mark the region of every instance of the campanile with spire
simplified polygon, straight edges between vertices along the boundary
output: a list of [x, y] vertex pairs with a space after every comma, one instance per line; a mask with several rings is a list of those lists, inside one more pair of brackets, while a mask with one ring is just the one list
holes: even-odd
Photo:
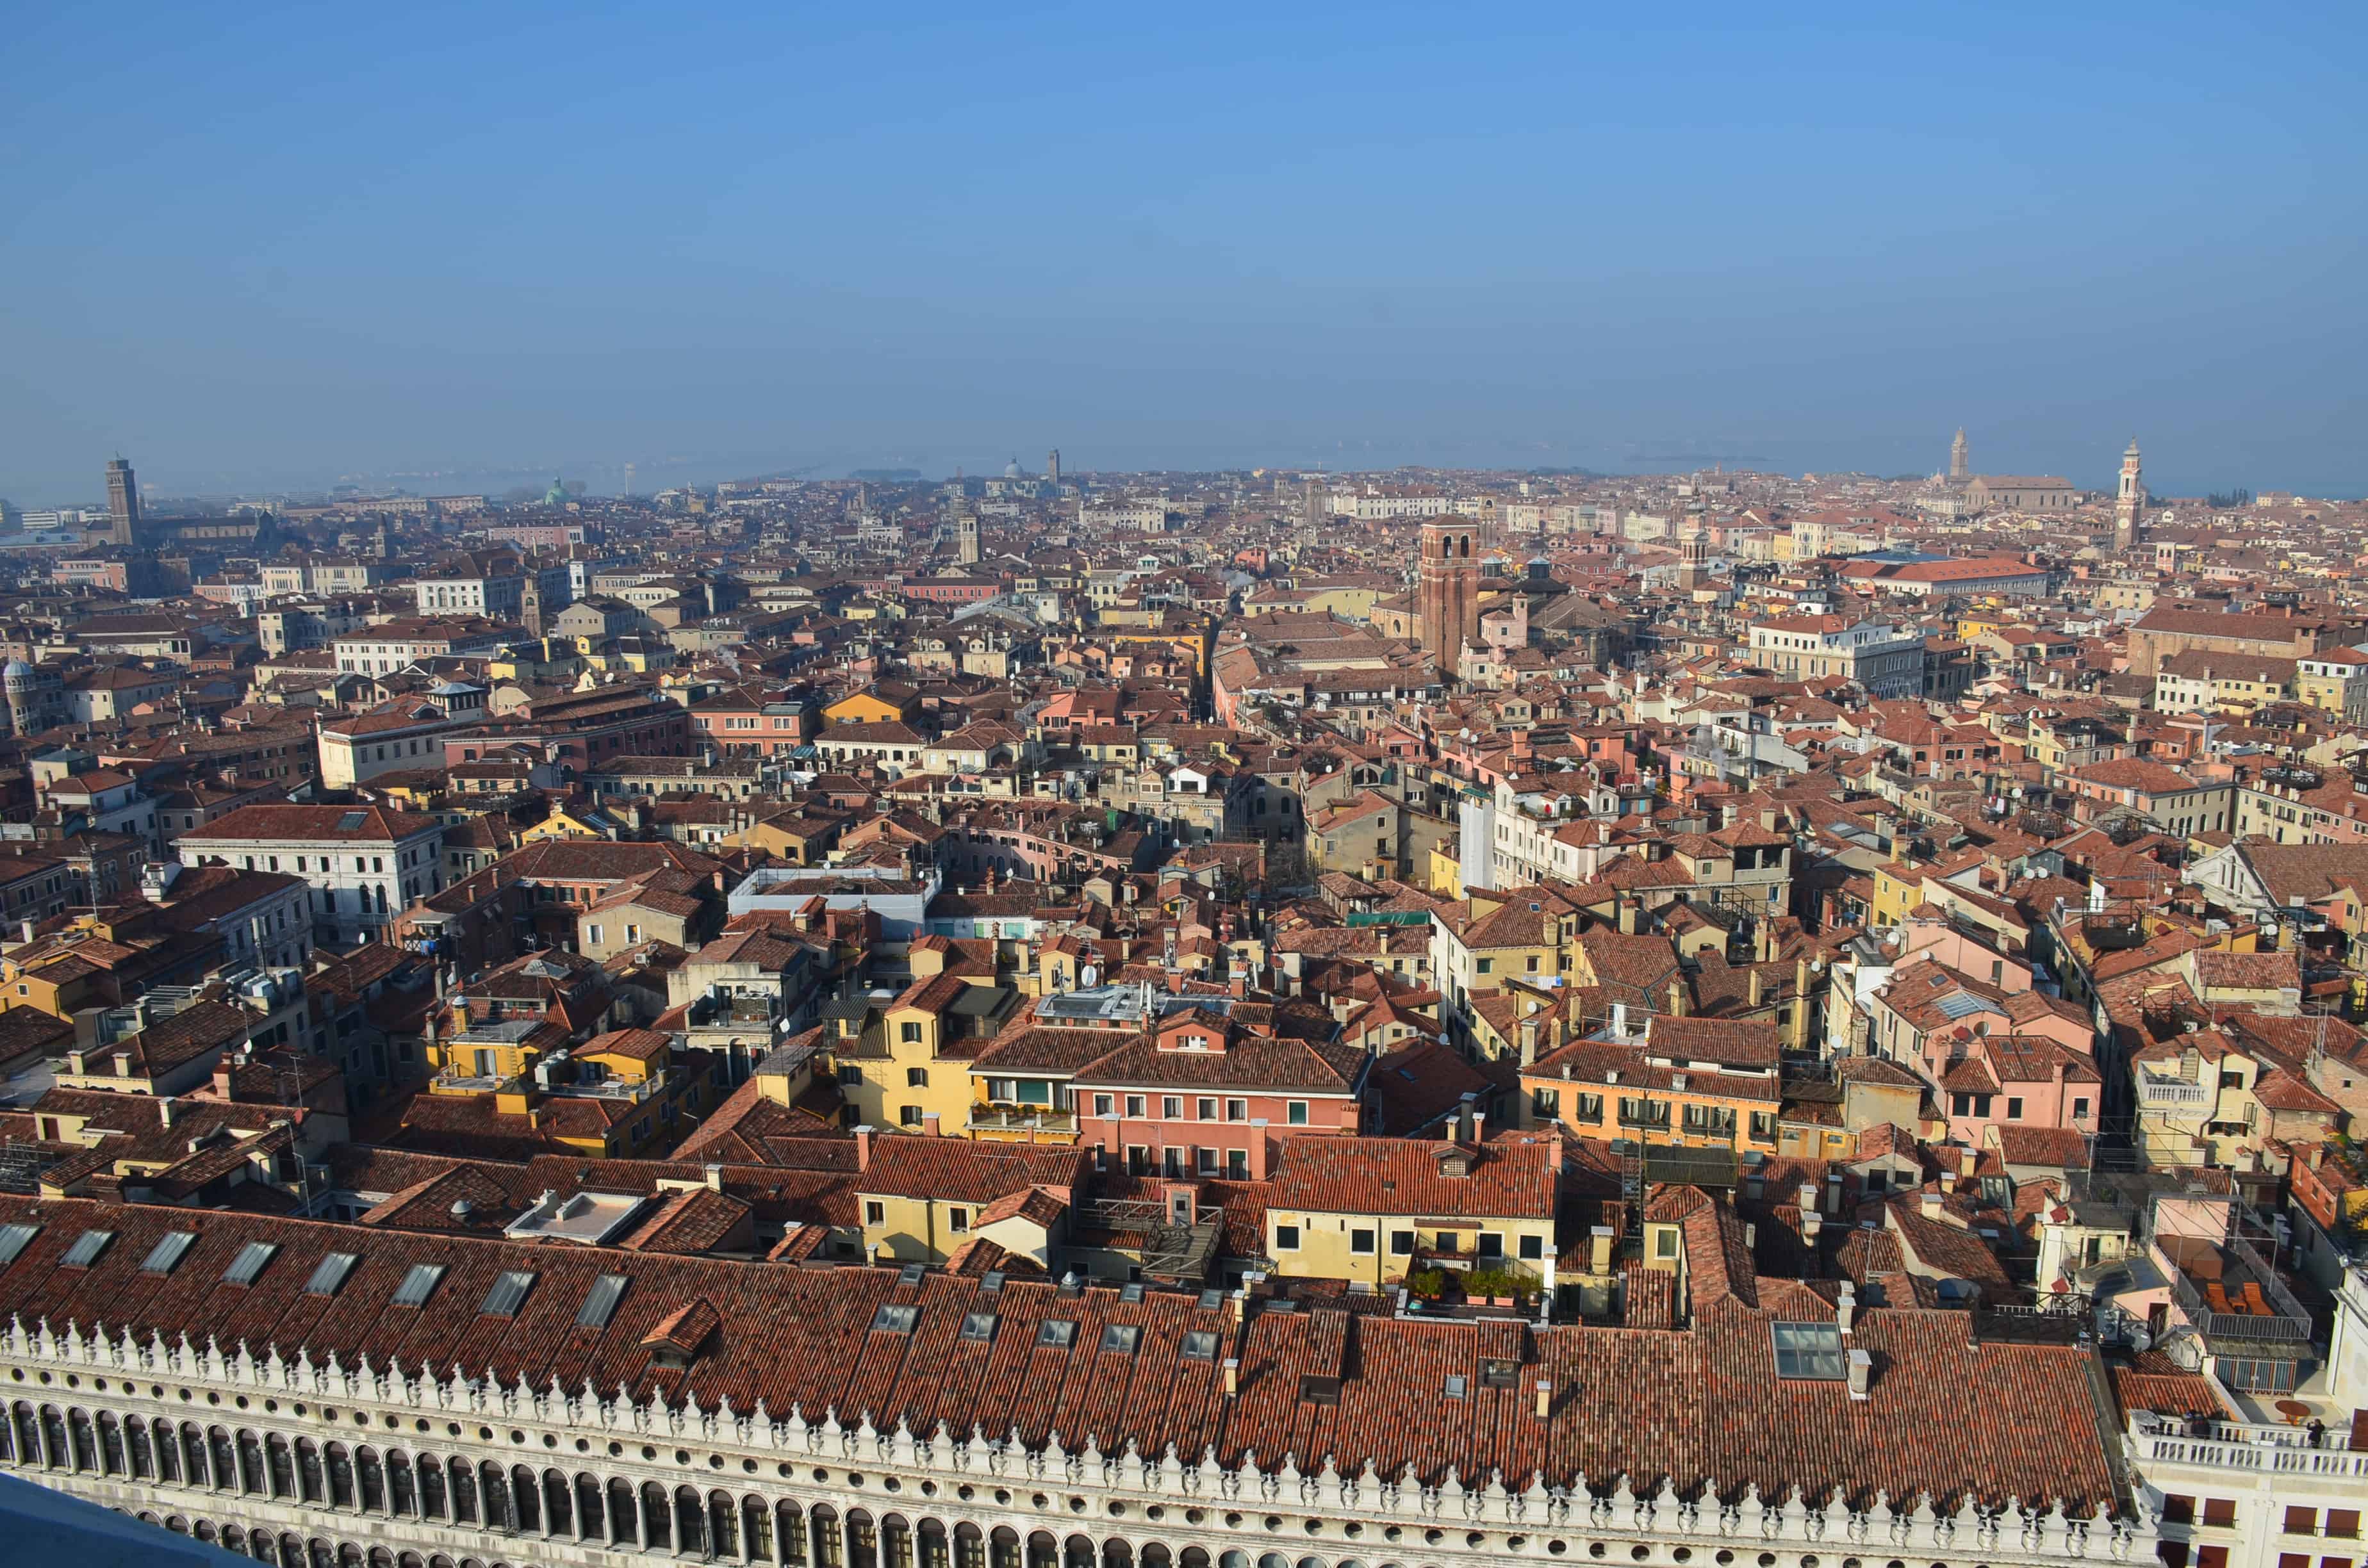
[[2139, 444], [2134, 436], [2123, 457], [2115, 509], [2114, 549], [2124, 551], [2136, 544], [2140, 517], [2146, 502], [2146, 491], [2143, 481]]

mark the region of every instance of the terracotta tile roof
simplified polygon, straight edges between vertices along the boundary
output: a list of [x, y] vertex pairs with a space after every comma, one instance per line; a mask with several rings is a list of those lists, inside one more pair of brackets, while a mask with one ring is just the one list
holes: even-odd
[[[1268, 1207], [1414, 1218], [1552, 1218], [1557, 1191], [1550, 1141], [1500, 1139], [1474, 1147], [1436, 1142], [1372, 1138], [1306, 1136], [1285, 1140], [1267, 1189]], [[1469, 1174], [1452, 1174], [1459, 1165]]]
[[[1298, 1453], [1437, 1484], [1452, 1470], [1471, 1485], [1498, 1470], [1516, 1489], [1535, 1474], [1555, 1486], [1625, 1474], [1641, 1494], [1665, 1476], [1682, 1495], [1785, 1497], [1796, 1483], [1808, 1507], [1930, 1495], [1937, 1511], [2056, 1496], [2083, 1517], [2113, 1496], [2113, 1481], [2089, 1409], [2086, 1347], [1971, 1342], [1968, 1313], [1886, 1308], [1861, 1310], [1852, 1334], [1877, 1369], [1864, 1403], [1839, 1384], [1779, 1381], [1770, 1337], [1775, 1313], [1724, 1301], [1686, 1328], [1600, 1327], [1396, 1319], [1326, 1311], [1258, 1312], [1242, 1326], [1190, 1293], [1154, 1291], [1134, 1303], [1104, 1288], [1064, 1297], [1053, 1284], [1012, 1278], [989, 1304], [977, 1278], [936, 1273], [907, 1289], [894, 1269], [835, 1268], [357, 1232], [353, 1227], [243, 1214], [0, 1198], [0, 1222], [39, 1221], [35, 1241], [0, 1274], [0, 1313], [26, 1325], [175, 1337], [389, 1368], [448, 1369], [534, 1388], [583, 1386], [707, 1409], [868, 1412], [879, 1428], [985, 1427], [1036, 1446], [1056, 1428], [1068, 1450], [1213, 1452], [1222, 1464]], [[329, 1249], [359, 1250], [363, 1259], [334, 1298], [286, 1288], [222, 1290], [220, 1273], [248, 1240], [279, 1243], [265, 1278], [278, 1287], [305, 1278]], [[539, 1274], [517, 1317], [489, 1321], [471, 1312], [502, 1268]], [[598, 1274], [614, 1271], [630, 1280], [607, 1327], [578, 1331], [573, 1319]], [[449, 1267], [427, 1311], [390, 1310], [389, 1294], [418, 1260]], [[1180, 1357], [1185, 1332], [1212, 1331], [1240, 1363], [1239, 1395], [1226, 1398], [1221, 1365]], [[165, 1230], [197, 1231], [190, 1256], [171, 1277], [142, 1276], [139, 1265]], [[62, 1269], [57, 1261], [83, 1228], [97, 1225], [120, 1233], [92, 1268]], [[876, 1306], [897, 1298], [921, 1309], [912, 1334], [871, 1333]], [[1100, 1329], [1112, 1322], [1143, 1329], [1134, 1355], [1100, 1354]], [[1076, 1323], [1072, 1349], [1039, 1349], [1036, 1327], [1050, 1317]], [[963, 1314], [984, 1308], [1001, 1319], [991, 1341], [961, 1339]], [[1341, 1377], [1337, 1404], [1301, 1399], [1304, 1376]], [[1516, 1363], [1512, 1389], [1488, 1386], [1483, 1358]], [[1652, 1317], [1656, 1284], [1634, 1274], [1637, 1320]], [[1548, 1420], [1531, 1415], [1536, 1380], [1554, 1393]], [[655, 1365], [656, 1347], [694, 1358], [680, 1370]], [[1466, 1379], [1465, 1399], [1442, 1397], [1448, 1373]], [[1808, 1292], [1782, 1295], [1783, 1312], [1808, 1312]]]

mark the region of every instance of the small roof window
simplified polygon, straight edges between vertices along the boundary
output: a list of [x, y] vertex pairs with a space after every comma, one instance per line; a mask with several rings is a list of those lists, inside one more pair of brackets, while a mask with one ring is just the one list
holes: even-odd
[[171, 1274], [197, 1240], [196, 1233], [175, 1231], [167, 1233], [156, 1243], [142, 1264], [142, 1272], [160, 1276]]
[[871, 1327], [871, 1331], [905, 1335], [913, 1334], [917, 1324], [918, 1307], [911, 1304], [883, 1303], [877, 1308]]
[[62, 1259], [63, 1267], [87, 1267], [96, 1262], [114, 1239], [114, 1233], [97, 1229], [85, 1229]]
[[359, 1260], [359, 1255], [347, 1252], [333, 1252], [326, 1255], [309, 1278], [304, 1288], [304, 1294], [325, 1297], [334, 1297]]
[[1468, 1386], [1467, 1378], [1462, 1374], [1450, 1374], [1446, 1377], [1443, 1392], [1445, 1398], [1461, 1401], [1467, 1397]]
[[1072, 1320], [1046, 1320], [1042, 1323], [1036, 1343], [1039, 1347], [1068, 1348], [1074, 1344], [1077, 1324]]
[[1183, 1337], [1180, 1354], [1183, 1359], [1214, 1361], [1218, 1344], [1218, 1336], [1213, 1331], [1189, 1331]]
[[501, 1273], [489, 1290], [480, 1309], [481, 1314], [501, 1317], [514, 1317], [535, 1280], [536, 1275], [532, 1271], [511, 1270]]
[[412, 1267], [392, 1298], [391, 1305], [422, 1307], [434, 1292], [446, 1270], [442, 1265], [422, 1263]]
[[1841, 1381], [1847, 1379], [1847, 1363], [1838, 1325], [1830, 1323], [1774, 1322], [1770, 1325], [1779, 1379]]
[[0, 1228], [0, 1267], [17, 1259], [38, 1234], [41, 1227], [38, 1224], [14, 1223]]
[[961, 1326], [960, 1337], [962, 1341], [972, 1343], [987, 1343], [993, 1340], [998, 1322], [997, 1314], [983, 1312], [973, 1312], [965, 1314]]
[[600, 1329], [607, 1326], [624, 1291], [628, 1276], [610, 1273], [601, 1275], [589, 1290], [575, 1320], [576, 1327]]
[[1104, 1327], [1099, 1349], [1105, 1353], [1133, 1354], [1140, 1341], [1141, 1329], [1136, 1325], [1109, 1324]]
[[247, 1244], [226, 1268], [222, 1278], [225, 1283], [245, 1286], [253, 1284], [279, 1249], [277, 1244], [259, 1241]]

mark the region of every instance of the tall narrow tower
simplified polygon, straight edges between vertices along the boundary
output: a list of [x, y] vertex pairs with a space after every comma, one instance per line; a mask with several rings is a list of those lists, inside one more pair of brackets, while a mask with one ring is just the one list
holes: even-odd
[[1045, 469], [1045, 478], [1048, 483], [1056, 485], [1060, 483], [1061, 472], [1060, 453], [1058, 449], [1051, 449], [1048, 452]]
[[1426, 520], [1421, 528], [1417, 591], [1418, 627], [1421, 648], [1431, 654], [1445, 679], [1454, 680], [1463, 643], [1476, 635], [1479, 562], [1476, 551], [1477, 526], [1469, 519], [1450, 516]]
[[1964, 430], [1960, 426], [1956, 431], [1952, 444], [1949, 469], [1949, 479], [1962, 483], [1969, 477], [1969, 447]]
[[979, 520], [975, 514], [966, 509], [957, 515], [956, 523], [959, 562], [965, 565], [977, 563], [980, 559]]
[[130, 462], [119, 457], [107, 464], [107, 480], [113, 543], [128, 549], [136, 547], [140, 539], [141, 512], [136, 479]]
[[2137, 440], [2134, 437], [2123, 457], [2115, 510], [2114, 548], [2126, 551], [2136, 544], [2140, 517], [2146, 505], [2146, 494], [2142, 476], [2140, 451]]

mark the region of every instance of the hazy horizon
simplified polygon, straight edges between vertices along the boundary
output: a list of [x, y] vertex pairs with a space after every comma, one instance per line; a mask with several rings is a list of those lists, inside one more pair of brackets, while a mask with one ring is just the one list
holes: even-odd
[[2368, 27], [2357, 6], [2206, 15], [2136, 7], [1830, 8], [1811, 22], [1733, 6], [1591, 29], [1562, 9], [1349, 7], [1133, 16], [1085, 6], [810, 17], [756, 7], [216, 15], [136, 5], [18, 17], [0, 126], [6, 327], [0, 334], [0, 494], [23, 506], [95, 501], [118, 450], [162, 494], [256, 493], [436, 475], [561, 473], [610, 493], [632, 461], [639, 487], [800, 468], [1038, 469], [1053, 445], [1070, 471], [1427, 465], [1668, 472], [1714, 461], [1784, 472], [1934, 472], [1962, 424], [1978, 472], [2055, 474], [2105, 490], [2133, 434], [2157, 494], [2246, 488], [2368, 494], [2358, 364], [2368, 343], [2368, 127], [2351, 66]]

